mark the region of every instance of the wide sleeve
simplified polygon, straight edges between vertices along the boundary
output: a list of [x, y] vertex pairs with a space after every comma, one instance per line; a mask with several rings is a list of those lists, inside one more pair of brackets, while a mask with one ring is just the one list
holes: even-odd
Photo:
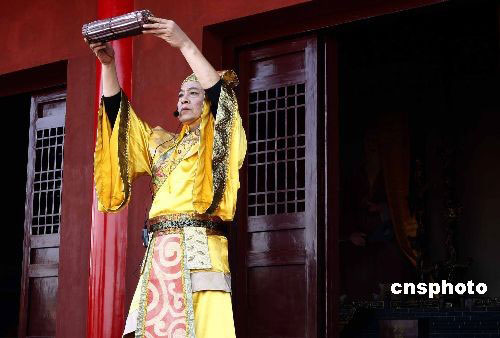
[[141, 120], [134, 112], [125, 94], [122, 89], [119, 112], [112, 127], [102, 100], [99, 107], [98, 116], [96, 142], [94, 156], [94, 178], [98, 202], [98, 210], [104, 212], [116, 212], [122, 209], [130, 200], [131, 186], [133, 179], [141, 175], [147, 174], [151, 175], [151, 158], [148, 149], [148, 144], [152, 131], [149, 125]]
[[236, 74], [232, 71], [226, 71], [221, 73], [222, 84], [217, 106], [216, 118], [210, 113], [210, 109], [204, 106], [200, 128], [200, 144], [198, 152], [198, 164], [194, 182], [193, 197], [193, 207], [199, 213], [213, 214], [223, 209], [223, 219], [232, 219], [236, 205], [236, 194], [239, 187], [239, 169], [242, 165], [246, 152], [246, 138], [239, 112], [237, 100], [233, 88], [237, 85], [238, 81]]

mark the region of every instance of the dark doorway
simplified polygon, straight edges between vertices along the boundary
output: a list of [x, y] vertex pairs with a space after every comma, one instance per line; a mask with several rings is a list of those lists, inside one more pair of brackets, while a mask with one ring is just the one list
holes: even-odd
[[5, 337], [55, 336], [55, 317], [58, 277], [60, 211], [60, 203], [62, 180], [62, 162], [66, 97], [64, 86], [66, 75], [66, 62], [60, 62], [29, 69], [22, 70], [0, 76], [0, 102], [4, 111], [3, 120], [2, 143], [4, 147], [4, 182], [5, 218], [3, 230], [3, 241], [0, 252], [4, 258], [0, 264], [5, 277], [0, 282], [3, 318], [0, 322], [0, 336]]
[[2, 143], [4, 147], [4, 159], [3, 163], [5, 175], [4, 190], [4, 217], [2, 233], [2, 245], [0, 245], [0, 254], [3, 258], [0, 262], [0, 268], [2, 275], [0, 282], [0, 299], [2, 300], [0, 330], [0, 337], [17, 337], [18, 330], [23, 253], [24, 222], [25, 214], [27, 152], [29, 137], [30, 101], [32, 97], [28, 94], [19, 94], [0, 98], [0, 105], [3, 109], [3, 120]]
[[[341, 283], [340, 294], [345, 336], [363, 337], [377, 329], [377, 316], [393, 316], [386, 303], [380, 302], [380, 311], [373, 311], [364, 321], [350, 317], [347, 308], [357, 301], [368, 301], [373, 305], [378, 301], [390, 299], [390, 283], [395, 282], [430, 280], [431, 275], [438, 280], [451, 278], [443, 265], [464, 265], [470, 257], [471, 265], [455, 274], [456, 281], [488, 280], [492, 291], [488, 296], [496, 296], [498, 288], [498, 269], [493, 261], [498, 255], [498, 247], [493, 243], [500, 238], [497, 226], [500, 215], [493, 207], [485, 208], [491, 198], [498, 198], [500, 180], [491, 168], [499, 168], [500, 135], [498, 129], [500, 107], [498, 99], [499, 85], [499, 48], [497, 4], [493, 1], [463, 2], [457, 1], [346, 25], [336, 30], [339, 54], [340, 150], [341, 193], [340, 248]], [[413, 175], [419, 165], [424, 178], [425, 195], [419, 197]], [[420, 210], [422, 217], [422, 233], [410, 227], [402, 229]], [[447, 210], [460, 210], [459, 216], [453, 222], [447, 215]], [[390, 196], [396, 189], [404, 190], [404, 196]], [[450, 323], [450, 330], [461, 331]], [[402, 220], [404, 212], [407, 223]]]
[[[340, 157], [342, 190], [341, 235], [342, 294], [351, 299], [376, 300], [383, 296], [379, 284], [416, 279], [416, 260], [410, 242], [417, 236], [415, 228], [402, 230], [402, 223], [409, 222], [411, 215], [405, 220], [394, 219], [396, 214], [409, 213], [412, 206], [410, 167], [417, 156], [426, 164], [427, 177], [437, 189], [431, 190], [426, 203], [426, 220], [428, 224], [423, 251], [424, 266], [449, 258], [459, 248], [448, 248], [445, 244], [448, 231], [440, 216], [447, 198], [461, 199], [460, 193], [465, 184], [462, 165], [452, 169], [454, 197], [449, 197], [443, 187], [443, 167], [439, 167], [440, 152], [451, 152], [463, 160], [464, 152], [460, 152], [467, 144], [469, 135], [476, 133], [481, 120], [487, 118], [493, 121], [493, 114], [500, 109], [494, 99], [498, 96], [498, 32], [494, 1], [480, 1], [475, 4], [455, 2], [364, 21], [342, 27], [337, 33], [339, 45], [340, 130]], [[406, 189], [406, 200], [397, 202], [396, 211], [387, 190]], [[401, 187], [395, 186], [394, 179], [406, 180]], [[455, 242], [460, 236], [459, 227], [452, 236]]]

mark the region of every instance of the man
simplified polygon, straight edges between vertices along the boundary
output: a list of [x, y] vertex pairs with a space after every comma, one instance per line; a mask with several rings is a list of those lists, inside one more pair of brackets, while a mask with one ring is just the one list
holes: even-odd
[[160, 127], [152, 128], [136, 115], [120, 86], [116, 74], [113, 49], [110, 44], [97, 43], [89, 45], [102, 64], [103, 99], [98, 114], [98, 129], [94, 159], [95, 181], [100, 210], [104, 212], [119, 212], [130, 200], [132, 180], [141, 175], [151, 175], [153, 200], [149, 215], [149, 243], [141, 270], [141, 276], [129, 311], [124, 334], [139, 337], [181, 337], [214, 338], [235, 337], [230, 294], [231, 289], [226, 233], [223, 221], [230, 221], [234, 217], [239, 180], [238, 171], [243, 162], [246, 151], [246, 139], [233, 89], [237, 84], [237, 76], [233, 71], [216, 72], [187, 35], [171, 20], [152, 18], [155, 23], [145, 25], [145, 34], [153, 34], [180, 50], [193, 71], [183, 82], [179, 92], [176, 115], [183, 126], [178, 134], [167, 132]]

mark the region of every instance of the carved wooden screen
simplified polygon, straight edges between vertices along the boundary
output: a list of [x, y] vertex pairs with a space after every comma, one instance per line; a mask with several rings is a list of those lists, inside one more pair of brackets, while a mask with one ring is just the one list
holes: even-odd
[[303, 82], [249, 92], [248, 167], [248, 217], [256, 216], [304, 212], [305, 206], [305, 83]]
[[242, 183], [237, 234], [234, 294], [237, 332], [238, 337], [316, 337], [316, 174], [316, 39], [300, 39], [243, 51], [240, 56], [240, 104], [243, 118], [246, 122], [248, 145], [246, 172], [241, 178]]
[[63, 152], [65, 129], [66, 94], [62, 90], [45, 95], [33, 96], [31, 107], [30, 136], [28, 152], [25, 223], [24, 249], [19, 332], [19, 337], [46, 337], [55, 336], [56, 301], [58, 282], [58, 271], [59, 255], [62, 181], [63, 167]]

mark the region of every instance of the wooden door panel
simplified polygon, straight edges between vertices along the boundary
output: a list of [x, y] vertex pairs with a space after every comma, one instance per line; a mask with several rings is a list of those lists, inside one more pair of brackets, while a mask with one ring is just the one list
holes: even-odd
[[42, 276], [44, 277], [30, 278], [29, 281], [29, 301], [27, 336], [55, 336], [56, 318], [56, 301], [58, 282], [58, 276], [50, 277]]
[[32, 97], [30, 131], [27, 172], [24, 235], [23, 271], [22, 277], [19, 324], [19, 337], [55, 337], [56, 319], [56, 304], [58, 281], [61, 203], [62, 185], [63, 155], [65, 128], [66, 95], [64, 90], [57, 90]]
[[[275, 76], [286, 76], [305, 69], [305, 54], [299, 48], [294, 50], [292, 46], [288, 46], [283, 49], [275, 48], [265, 48], [258, 51], [256, 50], [250, 52], [253, 59], [250, 62], [249, 69], [251, 81], [255, 81], [259, 79], [267, 78], [266, 81], [270, 81], [268, 78]], [[297, 47], [302, 47], [299, 42]], [[270, 56], [270, 52], [275, 55]]]
[[305, 217], [304, 213], [295, 213], [291, 214], [271, 215], [252, 217], [248, 219], [248, 232], [253, 232], [292, 229], [301, 228], [305, 228]]
[[239, 219], [237, 252], [240, 258], [235, 277], [238, 285], [244, 289], [235, 292], [236, 301], [237, 335], [244, 337], [314, 337], [316, 329], [316, 236], [316, 198], [315, 167], [307, 164], [316, 162], [315, 126], [316, 112], [315, 93], [316, 89], [315, 68], [315, 38], [304, 38], [246, 50], [240, 54], [240, 73], [241, 79], [240, 98], [241, 110], [247, 132], [248, 148], [241, 192], [240, 210], [246, 216]]
[[248, 246], [249, 252], [263, 252], [282, 251], [286, 250], [293, 251], [305, 251], [304, 242], [304, 233], [303, 229], [290, 229], [288, 230], [284, 230], [269, 232], [259, 232], [249, 233], [249, 244]]
[[[248, 271], [248, 287], [249, 324], [251, 334], [250, 337], [305, 337], [305, 331], [304, 319], [306, 316], [305, 310], [306, 296], [307, 298], [304, 267], [303, 264], [291, 265], [285, 264], [274, 266], [261, 266], [251, 267]], [[280, 289], [280, 293], [275, 291]]]
[[247, 267], [262, 266], [282, 265], [291, 264], [305, 264], [305, 233], [301, 228], [296, 230], [285, 230], [270, 232], [265, 232], [249, 233], [249, 240], [247, 258]]

